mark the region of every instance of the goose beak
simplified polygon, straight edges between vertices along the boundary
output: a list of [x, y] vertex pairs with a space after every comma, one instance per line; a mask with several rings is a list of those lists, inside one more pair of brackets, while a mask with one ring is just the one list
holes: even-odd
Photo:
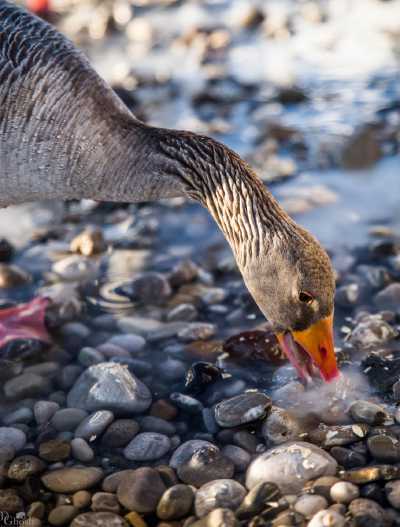
[[305, 330], [282, 333], [277, 335], [278, 340], [284, 352], [298, 371], [300, 376], [308, 381], [317, 371], [325, 381], [329, 382], [339, 375], [334, 349], [333, 334], [333, 314], [313, 324]]

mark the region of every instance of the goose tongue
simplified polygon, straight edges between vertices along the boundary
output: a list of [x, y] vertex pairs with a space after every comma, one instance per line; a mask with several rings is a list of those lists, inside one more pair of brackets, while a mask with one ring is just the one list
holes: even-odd
[[333, 316], [329, 316], [319, 321], [306, 330], [281, 333], [277, 335], [277, 337], [282, 349], [298, 372], [300, 377], [308, 381], [319, 374], [325, 381], [329, 382], [339, 375], [333, 343]]
[[46, 342], [50, 342], [50, 337], [45, 326], [45, 314], [46, 308], [50, 302], [47, 298], [38, 297], [27, 303], [0, 310], [0, 348], [10, 343], [11, 341], [21, 339], [32, 339]]

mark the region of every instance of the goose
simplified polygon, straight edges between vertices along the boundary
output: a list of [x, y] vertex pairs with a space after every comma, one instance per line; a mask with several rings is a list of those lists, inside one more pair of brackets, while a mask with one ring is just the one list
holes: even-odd
[[274, 331], [283, 350], [301, 378], [306, 381], [319, 376], [327, 382], [339, 375], [334, 349], [333, 322], [335, 280], [329, 257], [317, 240], [289, 217], [251, 168], [234, 152], [216, 140], [190, 132], [149, 126], [137, 120], [105, 81], [96, 73], [83, 53], [47, 22], [6, 0], [0, 0], [0, 207], [38, 200], [66, 200], [87, 198], [100, 201], [138, 202], [183, 196], [196, 201], [208, 210], [227, 239], [247, 288]]

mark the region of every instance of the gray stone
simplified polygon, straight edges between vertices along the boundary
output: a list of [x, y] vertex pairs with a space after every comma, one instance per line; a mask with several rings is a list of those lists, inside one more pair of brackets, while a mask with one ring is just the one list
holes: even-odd
[[199, 487], [211, 481], [218, 479], [228, 479], [232, 477], [234, 473], [234, 465], [231, 460], [223, 456], [216, 446], [212, 447], [205, 446], [196, 451], [187, 462], [179, 466], [177, 470], [179, 479], [185, 483], [197, 487]]
[[247, 392], [240, 395], [224, 400], [216, 405], [215, 410], [215, 418], [218, 424], [222, 427], [234, 427], [249, 423], [265, 417], [267, 414], [271, 406], [271, 399], [264, 394], [259, 392]]
[[93, 460], [95, 455], [94, 452], [85, 439], [79, 438], [74, 438], [71, 442], [71, 449], [73, 457], [78, 460], [82, 462], [87, 463]]
[[11, 379], [4, 384], [4, 392], [6, 397], [10, 399], [16, 399], [35, 398], [49, 393], [51, 389], [51, 385], [48, 379], [33, 373], [24, 373]]
[[33, 413], [31, 409], [26, 407], [22, 407], [8, 414], [3, 417], [3, 425], [10, 426], [17, 423], [22, 423], [26, 424], [30, 423], [33, 419]]
[[157, 506], [157, 516], [162, 520], [176, 520], [185, 517], [190, 512], [194, 498], [193, 490], [188, 485], [177, 484], [167, 489], [163, 494]]
[[38, 425], [43, 425], [49, 422], [55, 413], [60, 407], [58, 403], [51, 401], [39, 401], [35, 403], [33, 410], [35, 418]]
[[67, 400], [70, 407], [82, 408], [88, 411], [107, 410], [117, 413], [136, 413], [145, 411], [150, 405], [152, 400], [150, 390], [125, 367], [115, 363], [102, 363], [92, 366], [84, 371], [70, 391]]
[[152, 432], [143, 432], [134, 437], [130, 443], [124, 448], [124, 456], [128, 459], [134, 461], [150, 461], [158, 459], [165, 455], [171, 448], [171, 440], [165, 435]]
[[22, 450], [26, 443], [26, 437], [25, 433], [21, 430], [17, 428], [9, 427], [0, 427], [0, 448], [7, 447], [13, 448], [16, 451]]
[[335, 475], [337, 468], [337, 462], [326, 452], [313, 444], [299, 441], [294, 441], [271, 449], [260, 455], [252, 462], [247, 471], [246, 480], [246, 486], [250, 489], [262, 481], [269, 481], [277, 484], [283, 493], [298, 493], [307, 481], [323, 476]]
[[122, 334], [120, 335], [116, 335], [109, 339], [108, 343], [122, 348], [130, 353], [135, 354], [141, 351], [144, 347], [146, 343], [145, 339], [141, 335], [129, 334]]
[[102, 445], [113, 448], [118, 448], [125, 447], [136, 435], [139, 431], [139, 424], [132, 419], [118, 419], [112, 423], [107, 429], [103, 435], [101, 441]]
[[88, 367], [92, 365], [104, 362], [105, 358], [103, 354], [95, 348], [87, 347], [83, 347], [79, 353], [78, 360], [83, 366]]
[[173, 436], [176, 432], [176, 428], [173, 423], [167, 421], [161, 418], [153, 416], [145, 416], [140, 422], [140, 429], [144, 432], [155, 432], [169, 436]]
[[81, 409], [77, 408], [67, 408], [56, 411], [51, 420], [51, 424], [56, 430], [60, 432], [69, 431], [74, 431], [81, 422], [88, 416], [87, 412]]
[[386, 287], [375, 296], [375, 303], [379, 309], [384, 310], [389, 310], [398, 311], [400, 304], [400, 283], [395, 282], [391, 284]]
[[381, 434], [380, 434], [369, 437], [367, 441], [368, 448], [373, 458], [380, 462], [389, 463], [395, 463], [400, 461], [400, 441], [392, 436]]
[[379, 314], [375, 315], [365, 315], [351, 332], [349, 340], [351, 344], [357, 348], [366, 350], [373, 349], [386, 343], [395, 338], [399, 333], [387, 323]]
[[211, 448], [218, 448], [210, 442], [203, 440], [190, 440], [185, 442], [176, 449], [173, 454], [170, 460], [169, 464], [172, 468], [176, 469], [180, 466], [189, 461], [193, 454], [204, 447]]
[[214, 509], [223, 508], [234, 510], [240, 505], [246, 494], [245, 488], [239, 483], [231, 479], [218, 479], [205, 484], [197, 492], [195, 498], [195, 511], [197, 516], [201, 518], [209, 513]]
[[79, 425], [75, 431], [75, 438], [82, 438], [90, 441], [95, 440], [98, 436], [102, 434], [107, 427], [111, 424], [114, 419], [113, 413], [107, 410], [99, 410], [90, 415], [83, 420]]
[[294, 510], [299, 513], [302, 514], [305, 518], [309, 519], [315, 515], [318, 512], [327, 508], [328, 504], [327, 500], [322, 496], [306, 494], [299, 497], [294, 506]]
[[359, 422], [364, 423], [371, 425], [380, 425], [384, 423], [389, 417], [389, 416], [385, 409], [381, 406], [376, 404], [369, 401], [362, 400], [358, 400], [351, 404], [349, 411], [352, 418], [355, 422]]
[[238, 472], [242, 472], [246, 470], [251, 461], [251, 455], [247, 451], [242, 448], [235, 445], [230, 445], [230, 444], [223, 447], [221, 451], [224, 456], [232, 461], [235, 467]]
[[188, 395], [177, 392], [175, 392], [170, 395], [170, 399], [174, 402], [176, 406], [185, 411], [192, 414], [196, 414], [202, 412], [203, 408], [203, 404], [195, 398]]

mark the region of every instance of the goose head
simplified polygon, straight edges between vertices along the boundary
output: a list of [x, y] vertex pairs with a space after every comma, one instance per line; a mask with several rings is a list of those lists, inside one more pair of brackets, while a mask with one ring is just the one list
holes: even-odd
[[260, 309], [269, 321], [283, 351], [297, 371], [300, 377], [307, 381], [319, 374], [325, 381], [330, 381], [339, 375], [334, 351], [333, 334], [333, 322], [335, 279], [329, 257], [314, 237], [293, 223], [295, 229], [289, 233], [285, 240], [277, 239], [270, 244], [265, 252], [261, 252], [257, 258], [251, 258], [242, 269], [245, 283]]

